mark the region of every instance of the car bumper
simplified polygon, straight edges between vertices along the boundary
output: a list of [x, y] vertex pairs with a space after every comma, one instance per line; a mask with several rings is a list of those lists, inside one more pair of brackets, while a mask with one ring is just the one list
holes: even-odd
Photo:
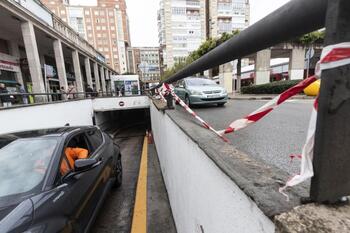
[[189, 98], [192, 105], [210, 104], [222, 104], [227, 102], [228, 100], [228, 96], [226, 95], [227, 96], [223, 96], [215, 98], [207, 98], [204, 96], [190, 96]]

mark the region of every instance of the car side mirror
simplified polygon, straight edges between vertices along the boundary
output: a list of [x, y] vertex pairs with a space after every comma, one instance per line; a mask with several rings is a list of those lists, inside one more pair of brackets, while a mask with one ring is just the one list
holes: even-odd
[[74, 171], [77, 172], [84, 172], [92, 169], [96, 167], [100, 164], [100, 161], [98, 161], [95, 159], [79, 159], [75, 161], [74, 166]]
[[62, 178], [62, 183], [74, 177], [79, 174], [86, 172], [95, 168], [101, 164], [102, 162], [103, 161], [98, 161], [95, 159], [79, 159], [74, 162], [74, 171], [68, 173], [63, 177]]

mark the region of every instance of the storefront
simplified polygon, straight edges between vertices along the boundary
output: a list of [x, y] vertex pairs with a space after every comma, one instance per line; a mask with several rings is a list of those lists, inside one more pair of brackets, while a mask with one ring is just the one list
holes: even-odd
[[7, 54], [0, 53], [0, 83], [4, 83], [10, 92], [12, 88], [14, 92], [15, 91], [17, 82], [16, 77], [16, 73], [17, 73], [21, 72], [19, 60], [18, 58], [11, 56]]

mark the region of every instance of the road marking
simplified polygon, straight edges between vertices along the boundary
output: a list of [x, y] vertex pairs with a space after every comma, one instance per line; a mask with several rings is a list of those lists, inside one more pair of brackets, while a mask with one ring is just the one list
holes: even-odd
[[148, 167], [147, 169], [148, 153], [148, 143], [147, 136], [145, 136], [144, 140], [142, 153], [140, 165], [139, 175], [138, 179], [137, 186], [133, 216], [131, 231], [131, 233], [146, 233], [147, 231], [147, 173]]

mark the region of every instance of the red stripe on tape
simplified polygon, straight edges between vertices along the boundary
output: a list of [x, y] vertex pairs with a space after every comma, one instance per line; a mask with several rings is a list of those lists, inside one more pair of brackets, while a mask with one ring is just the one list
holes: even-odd
[[346, 59], [350, 58], [350, 48], [333, 48], [321, 61], [321, 63], [328, 63], [332, 62]]
[[252, 115], [247, 116], [246, 118], [247, 120], [255, 122], [259, 120], [269, 113], [274, 109], [272, 108], [270, 108], [266, 110]]

